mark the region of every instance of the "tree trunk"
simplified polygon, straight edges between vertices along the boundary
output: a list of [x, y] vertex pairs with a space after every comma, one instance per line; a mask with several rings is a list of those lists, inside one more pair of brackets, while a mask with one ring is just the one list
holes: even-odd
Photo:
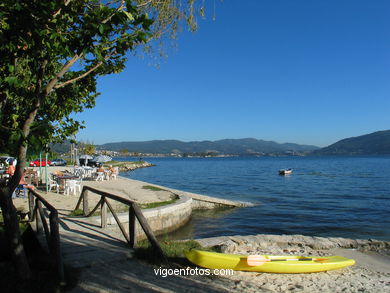
[[12, 201], [12, 196], [13, 190], [6, 186], [0, 188], [0, 206], [2, 210], [4, 220], [5, 230], [6, 237], [11, 254], [13, 262], [15, 266], [18, 277], [22, 280], [26, 280], [30, 278], [30, 270], [24, 248], [20, 232], [16, 209]]
[[24, 173], [24, 167], [26, 163], [26, 157], [27, 147], [21, 143], [18, 148], [18, 155], [17, 157], [18, 161], [14, 175], [11, 177], [6, 186], [0, 187], [0, 204], [3, 214], [6, 237], [14, 265], [19, 278], [22, 280], [28, 280], [31, 276], [30, 269], [25, 252], [19, 227], [19, 223], [17, 215], [17, 212], [12, 200], [12, 193], [18, 185]]

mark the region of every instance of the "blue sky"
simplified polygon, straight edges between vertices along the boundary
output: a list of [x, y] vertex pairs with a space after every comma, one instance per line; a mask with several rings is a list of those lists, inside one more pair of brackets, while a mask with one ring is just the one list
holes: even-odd
[[199, 28], [196, 33], [182, 32], [174, 48], [167, 48], [168, 58], [159, 60], [159, 68], [150, 65], [150, 60], [131, 56], [123, 73], [100, 78], [98, 88], [101, 93], [94, 109], [88, 109], [76, 117], [85, 121], [86, 128], [77, 135], [77, 139], [98, 144], [121, 141], [140, 141], [158, 139], [175, 139], [186, 141], [252, 137], [260, 139], [325, 146], [347, 137], [356, 136], [390, 128], [390, 1], [330, 0], [226, 0], [222, 2], [215, 0], [215, 13], [212, 4], [206, 10], [206, 20], [199, 19]]

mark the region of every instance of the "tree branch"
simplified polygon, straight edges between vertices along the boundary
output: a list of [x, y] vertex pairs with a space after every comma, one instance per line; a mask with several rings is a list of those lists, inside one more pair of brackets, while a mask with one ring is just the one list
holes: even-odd
[[45, 95], [48, 95], [53, 89], [58, 81], [69, 69], [76, 61], [80, 59], [83, 54], [82, 52], [80, 55], [77, 55], [77, 53], [74, 57], [67, 61], [58, 74], [47, 84], [45, 92]]
[[[60, 8], [60, 9], [56, 11], [53, 15], [53, 19], [54, 18], [61, 13], [62, 8]], [[64, 6], [67, 6], [70, 2], [72, 0], [64, 0]]]
[[8, 131], [15, 131], [19, 129], [9, 127], [2, 125], [0, 125], [0, 129], [2, 129]]
[[148, 0], [150, 1], [147, 1], [143, 3], [138, 4], [137, 7], [138, 8], [149, 5], [149, 4], [153, 2], [153, 0]]
[[[57, 84], [53, 87], [56, 89], [60, 88], [77, 81], [85, 77], [97, 69], [102, 65], [103, 65], [103, 61], [101, 61], [84, 73], [79, 76], [59, 84]], [[117, 52], [113, 51], [104, 58], [105, 62], [107, 60]]]
[[[118, 11], [122, 10], [125, 6], [125, 0], [122, 0], [120, 5], [117, 9], [117, 11]], [[103, 23], [103, 24], [108, 22], [115, 14], [113, 14], [111, 15], [101, 22]]]
[[56, 89], [60, 88], [77, 81], [83, 78], [88, 75], [95, 70], [100, 67], [103, 63], [101, 60], [100, 62], [93, 67], [91, 69], [77, 77], [72, 79], [68, 80], [67, 81], [60, 84], [57, 84], [53, 87]]

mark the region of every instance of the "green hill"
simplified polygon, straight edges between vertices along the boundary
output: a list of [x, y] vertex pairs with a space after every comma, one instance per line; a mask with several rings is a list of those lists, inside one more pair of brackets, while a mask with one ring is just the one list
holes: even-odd
[[333, 144], [321, 149], [313, 151], [313, 154], [318, 155], [372, 155], [376, 154], [380, 155], [385, 154], [390, 154], [390, 130], [386, 130], [384, 131], [380, 131], [369, 134], [356, 137], [347, 138], [339, 141]]
[[159, 153], [163, 154], [174, 153], [191, 153], [213, 153], [224, 154], [247, 155], [277, 153], [294, 152], [306, 152], [318, 149], [316, 146], [293, 144], [294, 143], [286, 143], [282, 144], [271, 141], [259, 140], [251, 138], [247, 138], [243, 139], [226, 139], [215, 141], [200, 141], [184, 142], [176, 140], [158, 140], [139, 142], [125, 142], [107, 143], [99, 146], [98, 148], [107, 150], [118, 151], [125, 149], [130, 152], [151, 153]]

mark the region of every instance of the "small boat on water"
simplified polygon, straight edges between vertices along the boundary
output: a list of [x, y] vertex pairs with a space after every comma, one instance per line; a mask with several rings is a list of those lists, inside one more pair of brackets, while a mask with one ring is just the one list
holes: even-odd
[[285, 175], [292, 174], [292, 170], [293, 171], [290, 167], [290, 169], [283, 169], [279, 170], [279, 175]]
[[198, 266], [211, 269], [229, 269], [241, 271], [280, 273], [309, 273], [326, 271], [338, 269], [350, 266], [356, 263], [353, 259], [349, 259], [339, 256], [321, 256], [316, 257], [290, 256], [253, 255], [244, 255], [228, 254], [196, 250], [192, 250], [186, 253], [187, 259]]

